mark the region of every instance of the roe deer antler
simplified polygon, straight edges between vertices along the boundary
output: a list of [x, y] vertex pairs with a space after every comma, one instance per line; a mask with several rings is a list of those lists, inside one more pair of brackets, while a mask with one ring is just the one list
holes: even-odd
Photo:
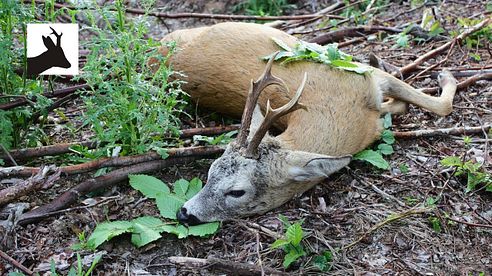
[[[256, 156], [258, 147], [261, 141], [269, 129], [276, 120], [281, 117], [300, 108], [306, 108], [299, 101], [301, 95], [304, 89], [307, 79], [307, 73], [305, 73], [301, 84], [298, 88], [296, 93], [292, 99], [285, 105], [275, 109], [272, 108], [268, 99], [267, 104], [267, 108], [266, 113], [264, 119], [251, 140], [244, 154], [244, 156], [248, 158], [252, 158]], [[284, 88], [288, 90], [287, 86]]]
[[58, 34], [52, 27], [49, 28], [52, 30], [52, 34], [54, 34], [56, 36], [57, 40], [56, 46], [59, 47], [61, 47], [61, 35], [62, 37], [63, 33]]
[[271, 68], [276, 56], [279, 52], [277, 51], [272, 55], [267, 64], [264, 71], [260, 77], [255, 81], [251, 80], [250, 90], [249, 91], [246, 102], [241, 121], [241, 127], [237, 138], [238, 144], [242, 148], [246, 148], [247, 138], [248, 137], [251, 123], [253, 112], [257, 103], [259, 96], [264, 89], [270, 85], [277, 84], [288, 93], [288, 89], [286, 85], [283, 80], [271, 74]]

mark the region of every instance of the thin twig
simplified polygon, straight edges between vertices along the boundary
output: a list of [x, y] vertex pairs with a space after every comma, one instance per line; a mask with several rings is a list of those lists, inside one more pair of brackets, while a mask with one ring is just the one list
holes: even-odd
[[456, 219], [449, 217], [446, 218], [448, 219], [455, 222], [463, 224], [474, 227], [485, 228], [492, 229], [492, 225], [482, 224], [472, 223]]
[[28, 275], [32, 275], [35, 273], [29, 269], [11, 257], [1, 250], [0, 251], [0, 257], [1, 257], [10, 263], [14, 266], [21, 270]]
[[352, 242], [342, 247], [342, 250], [346, 250], [349, 249], [370, 235], [377, 230], [384, 226], [396, 221], [399, 221], [410, 216], [419, 214], [426, 213], [432, 210], [433, 209], [427, 208], [420, 208], [418, 209], [411, 209], [397, 214], [391, 215], [389, 217], [373, 226], [358, 238]]
[[482, 131], [487, 131], [491, 128], [492, 124], [487, 124], [487, 125], [476, 127], [461, 127], [447, 128], [437, 129], [419, 130], [403, 132], [395, 131], [393, 133], [396, 138], [406, 139], [413, 138], [422, 137], [426, 137], [448, 135], [474, 134], [484, 132]]
[[[162, 159], [161, 155], [153, 151], [147, 153], [138, 155], [117, 157], [103, 158], [80, 164], [67, 166], [59, 167], [60, 172], [66, 175], [70, 175], [84, 173], [107, 167], [118, 167], [127, 166], [150, 161]], [[217, 146], [201, 146], [197, 147], [175, 148], [167, 149], [168, 158], [190, 156], [208, 156], [220, 154], [224, 151], [223, 147]], [[0, 168], [0, 177], [5, 176], [30, 176], [39, 172], [42, 168], [38, 167], [28, 167], [19, 166], [13, 167]]]
[[[492, 73], [485, 73], [481, 74], [477, 74], [472, 76], [457, 84], [457, 90], [462, 90], [472, 85], [481, 80], [492, 80]], [[434, 87], [432, 88], [425, 88], [421, 89], [422, 92], [432, 94], [432, 93], [436, 93], [441, 89], [438, 87]]]
[[472, 34], [480, 30], [488, 25], [492, 22], [492, 17], [484, 20], [462, 33], [452, 40], [444, 44], [437, 48], [422, 55], [411, 63], [405, 66], [400, 69], [400, 73], [404, 75], [409, 73], [413, 71], [420, 65], [427, 60], [431, 58], [448, 49], [452, 44], [453, 46], [456, 42], [460, 42], [467, 37]]

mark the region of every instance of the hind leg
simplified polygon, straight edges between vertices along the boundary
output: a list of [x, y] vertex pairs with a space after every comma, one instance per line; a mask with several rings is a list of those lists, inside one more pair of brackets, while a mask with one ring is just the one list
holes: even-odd
[[386, 114], [384, 113], [399, 114], [403, 114], [407, 112], [408, 103], [391, 98], [390, 99], [386, 101], [381, 104], [381, 113]]

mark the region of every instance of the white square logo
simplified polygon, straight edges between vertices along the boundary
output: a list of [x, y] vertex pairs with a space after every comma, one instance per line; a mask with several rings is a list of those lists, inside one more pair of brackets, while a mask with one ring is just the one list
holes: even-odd
[[52, 24], [27, 24], [27, 74], [31, 76], [42, 75], [78, 75], [78, 24]]

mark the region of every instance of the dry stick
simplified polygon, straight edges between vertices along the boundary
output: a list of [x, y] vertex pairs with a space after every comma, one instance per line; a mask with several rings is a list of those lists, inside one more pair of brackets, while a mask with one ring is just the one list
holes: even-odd
[[1, 257], [28, 275], [32, 275], [35, 273], [29, 269], [11, 257], [1, 250], [0, 251], [0, 257]]
[[49, 203], [26, 213], [21, 216], [18, 222], [19, 225], [24, 225], [38, 221], [51, 213], [65, 208], [74, 203], [82, 196], [95, 190], [108, 188], [117, 183], [127, 180], [129, 174], [143, 173], [162, 169], [167, 167], [192, 161], [207, 156], [205, 152], [205, 155], [197, 156], [178, 157], [141, 163], [135, 165], [122, 168], [113, 171], [105, 175], [89, 179], [81, 183], [67, 191]]
[[[98, 142], [84, 141], [79, 142], [63, 143], [52, 145], [33, 148], [29, 148], [23, 149], [13, 150], [9, 152], [12, 157], [19, 160], [23, 160], [34, 157], [53, 156], [71, 152], [70, 148], [79, 145], [85, 147], [89, 149], [93, 149], [97, 147]], [[232, 124], [234, 125], [201, 128], [197, 128], [185, 129], [181, 130], [180, 138], [187, 138], [192, 137], [195, 135], [203, 135], [207, 136], [212, 135], [217, 135], [239, 129], [240, 124]], [[0, 159], [5, 159], [9, 157], [5, 154], [0, 154]]]
[[476, 127], [461, 127], [447, 128], [437, 129], [421, 130], [401, 132], [397, 131], [393, 132], [393, 133], [396, 138], [407, 139], [419, 137], [444, 136], [453, 135], [470, 134], [474, 134], [483, 132], [484, 130], [487, 131], [491, 128], [492, 124], [487, 124], [487, 125]]
[[[90, 86], [86, 84], [80, 84], [82, 85], [77, 85], [70, 87], [57, 90], [53, 92], [48, 92], [43, 94], [43, 96], [50, 98], [57, 97], [63, 97], [80, 90], [84, 89], [88, 89]], [[0, 110], [7, 110], [20, 106], [30, 103], [29, 102], [29, 100], [25, 99], [19, 99], [17, 100], [2, 104], [0, 104]], [[31, 101], [35, 101], [35, 98], [34, 98], [30, 100]]]
[[373, 226], [371, 228], [358, 238], [352, 242], [342, 247], [342, 250], [346, 250], [349, 249], [377, 230], [384, 226], [393, 222], [398, 221], [413, 215], [425, 213], [432, 211], [432, 209], [430, 208], [421, 208], [417, 209], [412, 209], [396, 214], [390, 215], [389, 217]]
[[[468, 78], [461, 82], [457, 84], [457, 90], [463, 90], [479, 81], [484, 80], [492, 80], [492, 73], [484, 73], [482, 74], [477, 74]], [[425, 88], [421, 89], [422, 92], [431, 94], [436, 93], [441, 89], [438, 87], [434, 87], [432, 88]]]
[[[59, 169], [61, 173], [68, 175], [78, 174], [96, 170], [101, 168], [110, 167], [118, 167], [127, 166], [150, 161], [162, 159], [161, 155], [155, 152], [149, 152], [147, 153], [138, 155], [130, 156], [103, 158], [80, 164], [60, 167]], [[176, 157], [195, 156], [206, 156], [220, 154], [225, 150], [219, 146], [200, 146], [198, 147], [175, 148], [167, 149], [168, 158]], [[18, 166], [14, 167], [0, 168], [0, 177], [5, 176], [29, 176], [39, 172], [42, 169], [38, 167], [30, 167]]]
[[449, 48], [452, 45], [457, 42], [461, 42], [463, 39], [487, 26], [488, 24], [492, 23], [492, 17], [489, 17], [462, 33], [452, 40], [433, 50], [428, 52], [421, 56], [411, 63], [405, 66], [400, 69], [400, 73], [404, 75], [409, 73], [417, 69], [417, 67], [427, 60], [435, 56]]
[[353, 27], [345, 28], [329, 32], [325, 34], [319, 36], [309, 41], [309, 42], [323, 45], [329, 43], [333, 42], [337, 42], [347, 37], [366, 36], [364, 35], [368, 33], [372, 33], [380, 31], [384, 31], [394, 33], [399, 33], [403, 30], [396, 28], [381, 26], [359, 26]]
[[[268, 21], [271, 20], [299, 20], [315, 18], [321, 16], [316, 14], [303, 15], [281, 16], [260, 16], [238, 15], [217, 14], [197, 13], [165, 13], [153, 11], [147, 12], [145, 10], [133, 8], [127, 8], [124, 10], [128, 13], [155, 16], [155, 17], [172, 19], [189, 18], [202, 18], [213, 19], [236, 20], [264, 20]], [[82, 9], [72, 6], [58, 3], [54, 3], [54, 7], [60, 8], [77, 9]], [[321, 15], [328, 18], [341, 19], [345, 19], [345, 17], [333, 15]], [[35, 2], [41, 4], [45, 4], [45, 0], [35, 0]], [[24, 0], [24, 2], [31, 2], [31, 0]]]
[[[175, 256], [166, 258], [172, 264], [181, 265], [190, 267], [199, 268], [212, 267], [219, 270], [231, 273], [234, 275], [261, 275], [261, 268], [255, 265], [247, 263], [240, 263], [232, 261], [210, 257], [206, 259], [198, 258]], [[282, 272], [268, 267], [264, 267], [264, 272], [269, 275], [289, 275], [288, 273]]]
[[487, 228], [492, 229], [492, 225], [484, 224], [482, 224], [472, 223], [460, 220], [449, 217], [447, 219], [455, 222], [463, 224], [474, 227]]
[[49, 187], [56, 181], [60, 178], [60, 171], [56, 170], [54, 174], [50, 175], [47, 174], [54, 169], [54, 166], [49, 166], [47, 167], [42, 167], [39, 172], [35, 175], [26, 180], [24, 180], [0, 191], [0, 206], [7, 204], [18, 198], [36, 190]]

